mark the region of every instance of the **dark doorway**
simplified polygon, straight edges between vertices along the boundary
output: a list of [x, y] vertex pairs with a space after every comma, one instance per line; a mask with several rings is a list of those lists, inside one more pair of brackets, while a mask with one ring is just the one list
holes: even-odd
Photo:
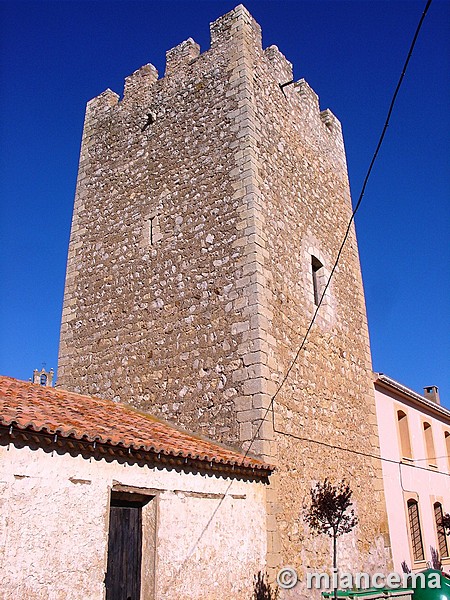
[[140, 600], [141, 596], [142, 530], [142, 507], [151, 500], [153, 496], [145, 496], [138, 494], [118, 492], [112, 492], [111, 496], [109, 528], [107, 571], [105, 580], [106, 588], [106, 600]]

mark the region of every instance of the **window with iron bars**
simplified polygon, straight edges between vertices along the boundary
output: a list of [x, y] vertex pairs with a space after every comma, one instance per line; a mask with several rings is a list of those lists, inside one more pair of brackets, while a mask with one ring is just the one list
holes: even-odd
[[424, 561], [424, 552], [422, 536], [420, 524], [418, 504], [416, 500], [411, 499], [407, 501], [411, 540], [412, 544], [414, 561]]
[[434, 511], [436, 526], [438, 543], [438, 547], [439, 553], [441, 557], [448, 557], [448, 547], [446, 535], [445, 530], [443, 524], [443, 511], [442, 506], [438, 501], [434, 505]]

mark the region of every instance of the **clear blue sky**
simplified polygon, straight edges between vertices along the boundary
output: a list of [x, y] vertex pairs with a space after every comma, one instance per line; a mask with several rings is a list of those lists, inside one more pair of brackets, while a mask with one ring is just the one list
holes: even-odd
[[[115, 1], [0, 2], [0, 140], [1, 144], [0, 189], [1, 199], [0, 246], [0, 373], [27, 380], [44, 361], [48, 368], [56, 366], [66, 259], [85, 103], [108, 87], [121, 94], [124, 77], [150, 61], [163, 75], [165, 51], [191, 36], [206, 50], [209, 46], [208, 23], [233, 8], [237, 1]], [[378, 161], [356, 221], [366, 294], [374, 368], [420, 392], [425, 385], [438, 384], [444, 404], [450, 408], [450, 173], [449, 166], [450, 152], [450, 2], [434, 0], [425, 22]], [[353, 199], [357, 198], [409, 46], [426, 1], [248, 1], [244, 3], [263, 28], [264, 47], [275, 43], [294, 64], [295, 79], [305, 78], [320, 96], [321, 108], [331, 108], [343, 124]]]

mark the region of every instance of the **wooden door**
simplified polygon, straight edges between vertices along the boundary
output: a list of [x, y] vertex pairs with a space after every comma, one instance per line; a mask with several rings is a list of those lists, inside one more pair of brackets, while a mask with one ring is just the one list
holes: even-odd
[[107, 572], [105, 580], [106, 588], [106, 600], [140, 600], [141, 578], [142, 532], [142, 507], [131, 502], [112, 501], [110, 511]]

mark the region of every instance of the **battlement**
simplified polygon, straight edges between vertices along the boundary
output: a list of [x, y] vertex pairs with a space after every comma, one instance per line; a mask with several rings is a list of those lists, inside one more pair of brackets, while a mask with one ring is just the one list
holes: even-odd
[[[159, 89], [163, 88], [165, 83], [180, 78], [206, 76], [207, 71], [213, 69], [218, 56], [234, 56], [236, 49], [244, 54], [249, 53], [252, 57], [247, 64], [253, 71], [252, 60], [264, 64], [273, 78], [282, 87], [284, 95], [299, 108], [299, 114], [318, 126], [322, 123], [329, 133], [334, 133], [333, 138], [341, 134], [341, 127], [339, 122], [329, 109], [320, 112], [319, 97], [304, 79], [293, 82], [293, 65], [283, 54], [276, 45], [272, 45], [263, 50], [262, 43], [261, 28], [243, 4], [236, 7], [210, 24], [210, 48], [201, 54], [199, 45], [191, 37], [166, 52], [165, 76], [158, 80], [158, 72], [152, 64], [147, 64], [137, 70], [125, 79], [123, 100], [119, 100], [119, 96], [110, 90], [107, 90], [89, 102], [87, 107], [90, 117], [100, 117], [110, 109], [118, 105], [134, 106], [145, 115], [151, 108], [156, 83], [160, 82]], [[194, 67], [199, 57], [205, 58], [198, 67]], [[211, 63], [205, 66], [209, 58]]]
[[169, 76], [178, 72], [188, 65], [200, 55], [200, 47], [192, 38], [188, 38], [187, 40], [166, 52], [166, 63], [165, 76]]
[[311, 109], [320, 114], [319, 99], [317, 94], [306, 81], [305, 79], [300, 79], [299, 81], [295, 82], [294, 87], [295, 90], [299, 95], [302, 99], [304, 103], [308, 105]]
[[[220, 17], [210, 24], [210, 48], [205, 53], [216, 50], [236, 39], [244, 37], [252, 39], [257, 49], [262, 51], [261, 30], [259, 25], [243, 5], [238, 5], [235, 9]], [[125, 79], [124, 94], [122, 102], [144, 101], [154, 84], [158, 79], [158, 72], [152, 64], [147, 64], [137, 70]], [[179, 75], [183, 76], [187, 67], [200, 56], [200, 46], [191, 37], [166, 52], [166, 62], [164, 78]], [[87, 103], [87, 107], [92, 116], [115, 106], [119, 101], [119, 95], [109, 89]], [[278, 61], [274, 60], [276, 46], [271, 48], [268, 53], [276, 65], [276, 69], [280, 70], [282, 54], [278, 51]], [[282, 70], [289, 71], [285, 64]]]
[[210, 37], [211, 49], [228, 42], [235, 37], [246, 35], [253, 40], [257, 48], [262, 49], [262, 34], [260, 26], [246, 8], [241, 4], [228, 13], [220, 17], [210, 24]]
[[281, 52], [276, 45], [272, 45], [264, 50], [264, 55], [271, 65], [273, 70], [273, 73], [279, 84], [284, 84], [293, 80], [293, 65]]
[[142, 101], [145, 94], [149, 92], [154, 83], [158, 80], [158, 70], [151, 64], [146, 64], [129, 76], [125, 78], [124, 97], [127, 101]]
[[342, 127], [340, 122], [330, 109], [326, 109], [320, 112], [321, 120], [330, 131], [337, 134], [342, 134]]
[[87, 113], [94, 117], [101, 116], [101, 114], [106, 112], [112, 107], [118, 104], [120, 96], [109, 88], [103, 92], [99, 95], [88, 101], [86, 109]]

